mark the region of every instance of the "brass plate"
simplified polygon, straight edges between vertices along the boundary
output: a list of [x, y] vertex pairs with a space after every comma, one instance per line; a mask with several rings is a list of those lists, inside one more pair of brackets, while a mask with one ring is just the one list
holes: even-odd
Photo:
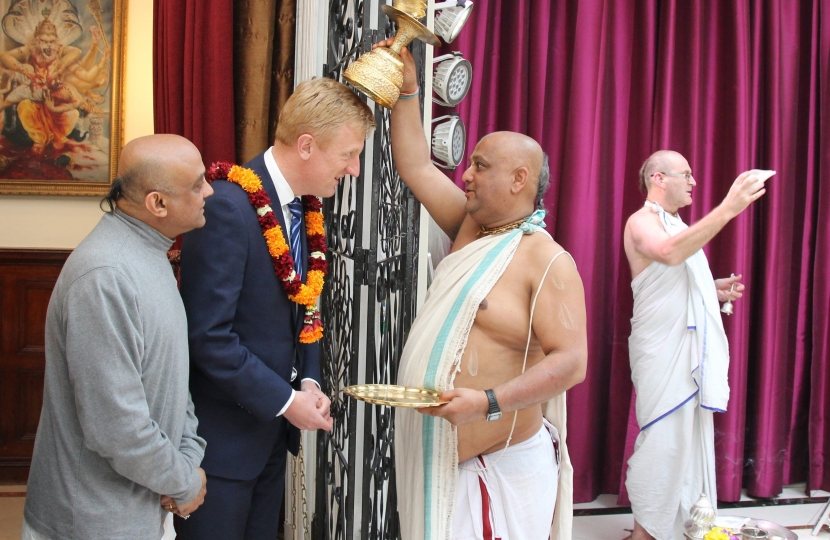
[[446, 402], [439, 401], [439, 393], [435, 391], [419, 388], [382, 384], [370, 384], [366, 385], [355, 385], [344, 388], [343, 393], [359, 400], [378, 405], [383, 405], [414, 408], [433, 407], [441, 405]]

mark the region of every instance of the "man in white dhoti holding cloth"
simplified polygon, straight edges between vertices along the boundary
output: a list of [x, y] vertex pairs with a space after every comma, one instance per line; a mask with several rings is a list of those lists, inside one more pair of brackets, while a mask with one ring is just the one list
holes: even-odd
[[641, 430], [628, 465], [626, 484], [635, 521], [632, 539], [678, 540], [683, 537], [683, 523], [689, 516], [690, 508], [703, 492], [716, 505], [713, 412], [725, 412], [729, 395], [727, 376], [729, 356], [718, 303], [741, 298], [744, 286], [738, 282], [742, 276], [714, 280], [702, 247], [732, 219], [765, 193], [764, 181], [747, 172], [738, 176], [722, 203], [691, 227], [684, 224], [677, 214], [677, 210], [692, 203], [691, 193], [696, 184], [687, 160], [677, 152], [663, 150], [655, 153], [646, 160], [640, 171], [640, 189], [648, 194], [644, 207], [630, 217], [624, 230], [624, 245], [633, 276], [634, 305], [629, 349], [632, 378], [636, 393], [636, 415]]
[[395, 434], [397, 493], [402, 536], [405, 540], [484, 539], [525, 540], [570, 539], [571, 530], [571, 470], [565, 446], [565, 391], [584, 379], [587, 359], [586, 319], [583, 287], [573, 260], [543, 229], [544, 212], [539, 205], [549, 178], [546, 156], [536, 141], [522, 134], [502, 132], [484, 136], [471, 156], [463, 192], [430, 162], [417, 99], [405, 98], [418, 92], [411, 55], [404, 49], [405, 73], [401, 99], [393, 110], [391, 122], [393, 152], [400, 176], [454, 242], [451, 253], [439, 264], [426, 301], [412, 327], [401, 359], [398, 384], [439, 390], [447, 405], [419, 410], [397, 409]]

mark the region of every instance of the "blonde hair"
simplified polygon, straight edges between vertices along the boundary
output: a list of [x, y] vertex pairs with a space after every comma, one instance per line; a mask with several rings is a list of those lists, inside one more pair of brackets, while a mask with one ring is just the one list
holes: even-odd
[[317, 78], [300, 83], [285, 104], [280, 114], [275, 136], [276, 140], [288, 146], [293, 145], [302, 134], [308, 133], [315, 137], [321, 145], [327, 145], [342, 125], [348, 125], [362, 130], [366, 140], [371, 135], [375, 128], [374, 116], [369, 106], [345, 85], [330, 78]]

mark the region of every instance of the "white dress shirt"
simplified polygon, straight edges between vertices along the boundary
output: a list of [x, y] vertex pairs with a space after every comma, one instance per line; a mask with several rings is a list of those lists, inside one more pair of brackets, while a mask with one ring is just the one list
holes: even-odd
[[286, 239], [290, 237], [290, 230], [292, 218], [288, 204], [297, 197], [281, 172], [273, 156], [273, 146], [265, 152], [264, 159], [267, 170], [272, 179], [281, 203], [281, 209], [288, 230], [284, 231], [286, 235]]

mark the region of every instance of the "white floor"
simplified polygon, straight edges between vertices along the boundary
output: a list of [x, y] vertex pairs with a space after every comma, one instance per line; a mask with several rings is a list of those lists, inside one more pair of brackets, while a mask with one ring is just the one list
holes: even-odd
[[[799, 538], [810, 539], [830, 539], [830, 528], [824, 527], [816, 538], [810, 534], [824, 507], [824, 504], [788, 504], [790, 505], [749, 507], [721, 510], [719, 514], [763, 519], [777, 523], [793, 530]], [[633, 516], [629, 513], [611, 515], [574, 517], [573, 540], [620, 540], [628, 536], [633, 525]], [[574, 505], [575, 509], [616, 508], [617, 495], [603, 495], [593, 502]], [[807, 498], [803, 485], [787, 486], [778, 498], [783, 499]], [[812, 497], [828, 497], [830, 493], [822, 491], [812, 491]], [[741, 501], [751, 501], [751, 498], [744, 496]]]

